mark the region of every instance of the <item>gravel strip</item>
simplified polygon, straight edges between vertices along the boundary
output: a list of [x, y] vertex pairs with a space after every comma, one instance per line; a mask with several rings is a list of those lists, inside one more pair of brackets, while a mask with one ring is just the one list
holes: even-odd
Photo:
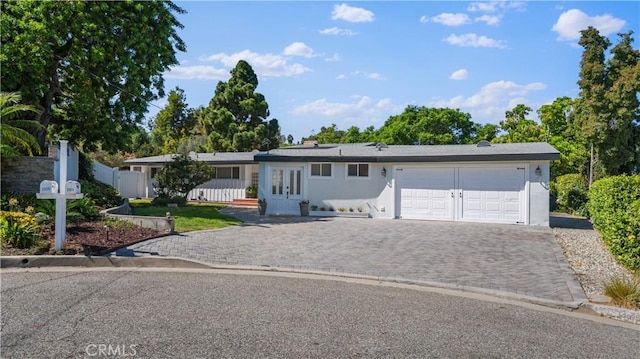
[[[624, 277], [628, 279], [632, 278], [631, 272], [618, 263], [605, 246], [598, 232], [593, 229], [587, 219], [553, 214], [551, 218], [551, 223], [556, 239], [562, 248], [566, 258], [576, 275], [588, 298], [604, 294], [604, 282], [613, 277]], [[591, 304], [591, 308], [600, 314], [640, 324], [640, 311], [608, 306]]]

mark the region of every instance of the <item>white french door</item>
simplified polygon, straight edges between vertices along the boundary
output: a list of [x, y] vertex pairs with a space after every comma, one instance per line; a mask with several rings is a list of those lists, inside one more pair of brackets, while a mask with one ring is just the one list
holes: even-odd
[[273, 167], [271, 170], [268, 205], [267, 209], [270, 214], [299, 214], [299, 202], [303, 197], [303, 167]]

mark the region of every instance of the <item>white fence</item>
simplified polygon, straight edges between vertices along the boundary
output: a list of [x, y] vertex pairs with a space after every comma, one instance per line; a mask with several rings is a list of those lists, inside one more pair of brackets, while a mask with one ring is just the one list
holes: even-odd
[[122, 197], [127, 198], [132, 198], [143, 197], [143, 186], [142, 173], [130, 171], [120, 171], [117, 167], [112, 168], [101, 163], [94, 161], [92, 162], [94, 178], [101, 182], [116, 188]]
[[112, 168], [101, 163], [94, 161], [92, 163], [94, 178], [99, 181], [103, 183], [107, 184], [117, 189], [117, 180], [118, 168]]
[[117, 188], [120, 194], [124, 198], [133, 198], [142, 197], [143, 189], [143, 182], [142, 178], [143, 174], [139, 172], [133, 171], [118, 171], [117, 176]]
[[[93, 170], [95, 179], [116, 188], [122, 197], [127, 198], [141, 198], [149, 196], [154, 198], [155, 194], [152, 187], [153, 179], [146, 185], [143, 173], [135, 171], [121, 171], [117, 168], [112, 168], [98, 162], [93, 161]], [[234, 199], [241, 199], [245, 198], [245, 181], [236, 179], [214, 179], [199, 186], [190, 192], [187, 199], [192, 200], [204, 200], [214, 202], [230, 202]], [[148, 193], [145, 193], [145, 186], [149, 185]]]
[[245, 198], [245, 184], [243, 180], [225, 179], [214, 179], [199, 186], [190, 192], [187, 198], [188, 200], [195, 199], [217, 202], [230, 202], [234, 199], [241, 199]]

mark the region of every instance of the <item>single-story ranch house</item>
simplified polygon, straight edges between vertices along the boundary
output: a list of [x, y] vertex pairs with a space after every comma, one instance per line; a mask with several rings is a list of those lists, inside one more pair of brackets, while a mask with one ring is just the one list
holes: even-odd
[[[500, 223], [549, 226], [549, 161], [560, 159], [560, 153], [547, 143], [491, 144], [485, 140], [475, 145], [416, 145], [400, 146], [377, 143], [300, 145], [271, 150], [267, 152], [192, 154], [193, 158], [209, 163], [216, 167], [216, 177], [191, 193], [190, 198], [201, 196], [213, 201], [230, 201], [234, 198], [244, 198], [244, 187], [257, 184], [259, 198], [267, 201], [267, 214], [299, 215], [299, 201], [308, 200], [312, 209], [338, 210], [368, 213], [368, 217]], [[146, 196], [153, 197], [151, 182], [153, 175], [164, 164], [171, 160], [171, 156], [158, 156], [124, 161], [132, 170], [144, 173]]]

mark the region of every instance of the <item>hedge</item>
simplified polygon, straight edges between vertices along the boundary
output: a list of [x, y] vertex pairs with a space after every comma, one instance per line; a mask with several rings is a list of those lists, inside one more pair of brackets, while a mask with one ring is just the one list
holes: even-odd
[[580, 174], [566, 174], [556, 178], [555, 184], [557, 208], [569, 214], [573, 214], [584, 215], [585, 207], [588, 199], [587, 195], [588, 187], [586, 178]]
[[601, 179], [593, 183], [588, 193], [589, 198], [587, 209], [593, 224], [599, 231], [610, 250], [617, 260], [632, 270], [640, 270], [640, 175], [627, 176], [623, 175]]

